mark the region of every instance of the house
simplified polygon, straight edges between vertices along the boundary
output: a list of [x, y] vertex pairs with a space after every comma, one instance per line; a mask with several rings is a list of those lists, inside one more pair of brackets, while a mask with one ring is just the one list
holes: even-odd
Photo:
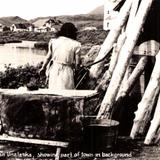
[[10, 27], [6, 26], [3, 27], [3, 32], [6, 31], [10, 31]]
[[44, 25], [51, 28], [52, 27], [54, 26], [52, 25], [59, 25], [63, 23], [61, 21], [56, 19], [57, 18], [52, 19], [54, 18], [51, 18], [47, 20]]
[[11, 27], [11, 31], [16, 32], [28, 31], [28, 28], [22, 23], [15, 23], [17, 24], [12, 24]]
[[29, 23], [14, 23], [16, 24], [12, 24], [10, 28], [12, 32], [13, 31], [16, 32], [29, 31], [34, 31], [34, 25]]
[[0, 32], [7, 31], [8, 31], [8, 27], [5, 25], [1, 23], [0, 24]]
[[0, 23], [0, 32], [6, 31], [10, 31], [10, 27], [9, 27], [5, 25]]
[[89, 27], [85, 27], [81, 30], [83, 31], [88, 30], [97, 30], [97, 28], [93, 26], [87, 26]]
[[45, 26], [40, 26], [42, 27], [35, 27], [34, 31], [37, 32], [49, 32], [50, 30], [50, 28]]
[[32, 32], [33, 30], [34, 32], [35, 26], [32, 24], [30, 24], [28, 27], [28, 31]]
[[38, 24], [34, 29], [35, 32], [52, 32], [56, 33], [59, 28], [63, 23], [59, 20], [55, 18], [49, 18], [51, 19], [46, 19], [48, 20], [42, 22], [44, 23], [40, 26]]
[[44, 26], [48, 27], [48, 29], [49, 27], [51, 32], [56, 32], [57, 31], [56, 27], [57, 29], [57, 26], [59, 26], [63, 24], [61, 21], [55, 18], [54, 19], [52, 18], [48, 19], [44, 24]]

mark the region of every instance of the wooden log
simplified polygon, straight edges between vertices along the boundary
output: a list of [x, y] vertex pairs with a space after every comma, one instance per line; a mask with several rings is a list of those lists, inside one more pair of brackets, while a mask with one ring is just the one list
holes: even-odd
[[152, 119], [150, 127], [145, 139], [144, 144], [151, 144], [153, 139], [154, 139], [154, 135], [155, 136], [159, 126], [160, 126], [160, 94], [159, 96], [156, 108], [153, 119]]
[[[156, 62], [152, 72], [150, 80], [143, 96], [141, 101], [138, 105], [138, 109], [135, 113], [135, 117], [134, 122], [130, 135], [130, 136], [133, 140], [139, 132], [141, 125], [143, 121], [147, 120], [147, 118], [150, 118], [150, 113], [153, 107], [153, 105], [155, 101], [156, 96], [159, 92], [160, 76], [160, 71], [159, 67], [160, 61], [160, 50], [156, 57]], [[149, 109], [149, 113], [148, 111]]]
[[[118, 104], [121, 104], [125, 97], [130, 94], [131, 91], [141, 76], [141, 75], [143, 72], [148, 60], [148, 57], [142, 57], [139, 61], [135, 68], [134, 67], [134, 71], [129, 65], [128, 67], [124, 78], [121, 86], [117, 96], [116, 99], [115, 105], [116, 104], [111, 113], [111, 116], [109, 117], [113, 117], [114, 114], [117, 109], [117, 107], [115, 107], [120, 105]], [[144, 81], [143, 82], [144, 84]], [[119, 115], [120, 117], [120, 114]]]
[[149, 104], [148, 109], [144, 116], [142, 123], [141, 121], [141, 125], [139, 131], [139, 132], [141, 135], [145, 134], [146, 130], [148, 130], [148, 125], [149, 125], [152, 118], [151, 115], [152, 117], [152, 113], [154, 109], [154, 107], [156, 104], [157, 98], [158, 100], [158, 95], [160, 90], [160, 86], [158, 86], [155, 91], [155, 94], [153, 98], [150, 102], [150, 106]]
[[17, 137], [8, 136], [4, 135], [0, 135], [0, 141], [6, 141], [15, 142], [26, 143], [30, 144], [45, 145], [50, 146], [61, 147], [65, 148], [69, 146], [67, 145], [70, 143], [66, 142], [56, 141], [48, 140], [32, 139], [21, 138]]
[[97, 118], [100, 118], [102, 114], [109, 113], [111, 110], [116, 97], [121, 83], [123, 78], [130, 59], [132, 55], [133, 51], [137, 41], [140, 34], [141, 29], [145, 21], [153, 0], [147, 1], [149, 0], [142, 0], [134, 22], [132, 28], [132, 32], [130, 32], [126, 39], [125, 43], [122, 48], [120, 53], [118, 62], [116, 66], [108, 88], [101, 105]]
[[115, 67], [118, 59], [119, 53], [125, 41], [126, 37], [125, 31], [124, 33], [122, 33], [119, 37], [117, 42], [114, 46], [113, 51], [111, 57], [110, 64], [108, 69], [104, 74], [100, 82], [99, 81], [99, 85], [96, 88], [96, 90], [101, 90], [105, 91], [113, 73]]
[[156, 144], [160, 142], [160, 125], [157, 130], [155, 141], [154, 140], [155, 144]]
[[124, 86], [123, 84], [122, 89], [121, 87], [117, 96], [116, 101], [118, 101], [122, 98], [126, 96], [131, 90], [140, 76], [143, 72], [147, 63], [148, 59], [148, 57], [141, 57], [141, 58], [135, 68], [130, 76], [127, 81], [125, 79]]
[[[126, 2], [125, 3], [120, 11], [120, 12], [116, 20], [116, 24], [114, 26], [110, 31], [108, 35], [104, 41], [102, 45], [98, 55], [95, 60], [95, 62], [96, 62], [102, 59], [107, 56], [107, 55], [111, 50], [113, 46], [114, 43], [116, 42], [119, 35], [120, 34], [123, 27], [128, 17], [131, 5], [132, 0], [126, 0]], [[103, 68], [104, 62], [105, 61], [101, 61], [101, 62], [94, 65], [90, 68], [90, 77], [93, 78], [97, 78], [101, 73], [101, 68]]]
[[131, 68], [130, 68], [128, 64], [126, 71], [125, 70], [125, 74], [124, 77], [120, 86], [120, 88], [117, 95], [118, 98], [123, 87], [124, 85], [125, 87], [125, 85], [128, 80], [128, 78], [132, 72]]
[[[126, 34], [128, 34], [132, 28], [132, 23], [133, 25], [134, 21], [138, 8], [138, 6], [139, 0], [134, 0], [134, 2], [132, 2], [131, 10], [130, 13], [126, 28]], [[128, 66], [124, 77], [120, 88], [122, 88], [125, 84], [128, 79], [130, 72], [130, 67]]]
[[126, 32], [127, 34], [131, 31], [132, 27], [131, 27], [134, 22], [135, 17], [138, 9], [138, 7], [140, 0], [134, 0], [134, 2], [132, 2], [132, 4], [130, 14], [126, 28]]

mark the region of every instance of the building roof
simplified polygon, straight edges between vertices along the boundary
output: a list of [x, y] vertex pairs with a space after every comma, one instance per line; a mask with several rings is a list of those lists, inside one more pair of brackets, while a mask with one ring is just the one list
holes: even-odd
[[51, 18], [49, 19], [44, 23], [47, 24], [45, 23], [50, 23], [56, 25], [61, 24], [63, 23], [59, 20], [55, 18], [53, 18], [55, 19]]
[[35, 26], [33, 24], [27, 23], [15, 23], [14, 25], [17, 27], [15, 28], [26, 29], [31, 26]]

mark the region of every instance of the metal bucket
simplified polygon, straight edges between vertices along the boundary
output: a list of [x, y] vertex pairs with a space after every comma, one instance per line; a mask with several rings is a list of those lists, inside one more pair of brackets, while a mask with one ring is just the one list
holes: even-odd
[[118, 130], [119, 122], [114, 120], [108, 119], [98, 119], [98, 120], [93, 117], [89, 117], [84, 119], [84, 143], [88, 152], [96, 152], [109, 151], [115, 147], [116, 142], [118, 134]]

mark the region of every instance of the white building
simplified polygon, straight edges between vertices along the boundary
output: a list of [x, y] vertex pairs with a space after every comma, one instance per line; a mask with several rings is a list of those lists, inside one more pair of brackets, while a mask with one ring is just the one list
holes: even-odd
[[17, 24], [12, 24], [10, 28], [10, 30], [16, 32], [29, 31], [33, 31], [34, 29], [34, 25], [29, 23], [15, 23]]
[[119, 12], [117, 11], [116, 10], [117, 6], [124, 0], [105, 0], [104, 3], [105, 3], [104, 6], [104, 14], [103, 29], [106, 30], [110, 30], [115, 24], [116, 19]]

